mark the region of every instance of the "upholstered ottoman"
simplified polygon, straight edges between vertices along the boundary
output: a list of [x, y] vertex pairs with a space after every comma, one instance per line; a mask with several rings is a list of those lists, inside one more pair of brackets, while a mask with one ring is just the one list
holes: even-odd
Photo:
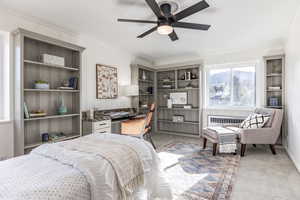
[[[215, 156], [217, 152], [217, 148], [219, 143], [220, 143], [220, 132], [223, 131], [226, 130], [231, 137], [235, 138], [236, 142], [237, 142], [239, 134], [239, 128], [235, 127], [226, 128], [220, 127], [213, 127], [211, 128], [207, 127], [209, 128], [204, 128], [202, 133], [203, 141], [203, 149], [205, 149], [207, 144], [207, 140], [209, 140], [212, 144], [213, 142], [213, 156]], [[220, 130], [221, 131], [219, 132], [218, 130]], [[223, 133], [222, 133], [223, 135], [225, 134]]]

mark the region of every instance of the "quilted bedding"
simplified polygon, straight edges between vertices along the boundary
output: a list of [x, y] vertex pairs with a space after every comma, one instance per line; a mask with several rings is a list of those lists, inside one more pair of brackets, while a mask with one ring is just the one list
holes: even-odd
[[[39, 153], [41, 151], [48, 151], [50, 146], [54, 146], [58, 144], [50, 144], [52, 145], [42, 145], [39, 150], [33, 151], [31, 154], [5, 161], [0, 163], [0, 199], [21, 200], [21, 199], [32, 200], [46, 199], [51, 200], [92, 200], [96, 199], [103, 200], [121, 200], [121, 193], [117, 181], [115, 172], [109, 162], [103, 158], [99, 157], [95, 159], [94, 155], [89, 155], [78, 152], [71, 152], [61, 155], [60, 152], [50, 152], [61, 156], [66, 155], [67, 157], [78, 158], [78, 160], [83, 160], [91, 162], [95, 162], [95, 167], [97, 164], [97, 170], [93, 171], [87, 171], [91, 174], [86, 173], [86, 170], [79, 166], [63, 163], [58, 160], [51, 158]], [[146, 199], [153, 199], [159, 196], [158, 188], [159, 182], [163, 180], [159, 173], [158, 162], [155, 151], [148, 142], [138, 139], [130, 137], [111, 134], [95, 134], [86, 137], [94, 137], [100, 139], [117, 141], [125, 144], [130, 145], [136, 149], [143, 164], [145, 175], [145, 185], [131, 197], [134, 199], [144, 199], [146, 195], [141, 195], [140, 191], [148, 190]], [[93, 188], [97, 188], [96, 197], [93, 189]], [[161, 199], [171, 199], [169, 196]]]

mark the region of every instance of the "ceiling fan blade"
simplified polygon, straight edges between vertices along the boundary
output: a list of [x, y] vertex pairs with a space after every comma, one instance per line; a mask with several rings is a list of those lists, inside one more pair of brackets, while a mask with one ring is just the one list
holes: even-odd
[[156, 21], [142, 20], [127, 19], [118, 19], [118, 22], [124, 22], [139, 23], [144, 23], [157, 24], [157, 22]]
[[175, 31], [174, 31], [170, 34], [169, 35], [170, 39], [173, 41], [175, 41], [179, 39]]
[[152, 10], [158, 18], [164, 18], [164, 16], [159, 6], [155, 0], [146, 0], [147, 3]]
[[156, 31], [158, 26], [157, 26], [153, 28], [138, 36], [137, 38], [142, 38], [150, 34], [155, 31]]
[[204, 0], [200, 2], [180, 12], [175, 15], [176, 20], [178, 21], [189, 16], [194, 14], [209, 7], [209, 4]]
[[173, 27], [184, 28], [188, 29], [203, 30], [207, 30], [211, 27], [210, 25], [202, 24], [191, 23], [181, 22], [174, 22], [176, 23], [172, 24]]

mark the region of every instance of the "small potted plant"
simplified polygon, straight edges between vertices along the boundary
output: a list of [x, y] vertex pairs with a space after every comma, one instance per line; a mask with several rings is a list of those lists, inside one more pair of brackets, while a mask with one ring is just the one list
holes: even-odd
[[37, 89], [49, 89], [50, 87], [49, 83], [47, 81], [37, 80], [36, 82], [35, 80], [34, 88]]

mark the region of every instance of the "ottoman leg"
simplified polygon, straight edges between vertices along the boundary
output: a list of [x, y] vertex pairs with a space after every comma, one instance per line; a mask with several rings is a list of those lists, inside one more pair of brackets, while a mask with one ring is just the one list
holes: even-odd
[[216, 156], [217, 150], [217, 143], [214, 143], [213, 146], [213, 156]]
[[244, 157], [245, 155], [246, 148], [246, 144], [241, 144], [241, 157]]
[[207, 143], [207, 138], [203, 138], [203, 149], [206, 149]]

